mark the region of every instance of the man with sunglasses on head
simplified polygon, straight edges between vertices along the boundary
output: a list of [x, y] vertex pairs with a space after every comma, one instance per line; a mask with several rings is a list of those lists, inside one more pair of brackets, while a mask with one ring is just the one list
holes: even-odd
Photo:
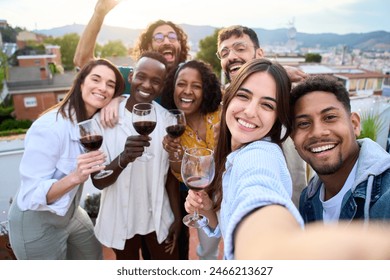
[[[256, 33], [253, 29], [239, 25], [235, 25], [221, 29], [218, 34], [217, 49], [218, 50], [216, 54], [220, 60], [222, 69], [228, 82], [230, 82], [236, 75], [241, 66], [252, 59], [264, 57], [264, 53], [260, 45], [258, 37]], [[293, 202], [298, 207], [300, 194], [303, 188], [307, 185], [306, 170], [306, 165], [295, 150], [293, 143], [290, 137], [283, 143], [283, 149], [291, 176], [293, 183]], [[297, 68], [289, 66], [283, 66], [287, 72], [291, 82], [297, 82], [303, 79], [307, 76], [304, 72]]]

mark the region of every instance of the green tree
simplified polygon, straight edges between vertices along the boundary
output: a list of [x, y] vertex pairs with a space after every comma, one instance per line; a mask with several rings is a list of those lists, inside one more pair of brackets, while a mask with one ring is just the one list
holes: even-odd
[[101, 57], [102, 50], [103, 46], [97, 43], [95, 45], [94, 52], [94, 56], [97, 57]]
[[11, 26], [6, 26], [5, 28], [1, 28], [0, 31], [2, 38], [3, 42], [12, 43], [16, 43], [16, 38], [18, 33], [24, 30], [26, 30], [19, 27], [12, 28]]
[[101, 48], [101, 57], [106, 58], [112, 56], [122, 57], [123, 56], [127, 56], [127, 50], [121, 40], [116, 40], [114, 41], [110, 41]]
[[320, 54], [314, 53], [309, 53], [305, 55], [305, 62], [309, 62], [308, 63], [312, 62], [317, 63], [321, 63], [322, 59], [322, 56]]
[[62, 64], [65, 70], [71, 70], [74, 68], [73, 59], [76, 49], [77, 45], [79, 41], [80, 37], [77, 33], [70, 33], [68, 34], [63, 35], [65, 36], [55, 38], [51, 37], [47, 38], [44, 42], [48, 44], [52, 44], [60, 46], [62, 62]]
[[7, 57], [0, 49], [0, 92], [2, 91], [3, 87], [3, 80], [7, 78], [8, 70], [8, 66]]
[[217, 57], [216, 55], [217, 49], [217, 41], [219, 29], [216, 29], [212, 35], [206, 37], [199, 42], [199, 50], [196, 56], [196, 58], [204, 61], [209, 63], [212, 67], [217, 76], [220, 77], [221, 69], [220, 61]]

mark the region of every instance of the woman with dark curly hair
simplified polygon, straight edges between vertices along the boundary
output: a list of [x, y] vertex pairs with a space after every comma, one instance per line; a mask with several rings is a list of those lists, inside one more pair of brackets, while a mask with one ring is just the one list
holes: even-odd
[[[168, 109], [179, 109], [184, 112], [186, 119], [186, 129], [183, 135], [179, 138], [172, 138], [167, 135], [163, 141], [163, 147], [169, 153], [171, 159], [175, 155], [182, 159], [183, 152], [186, 148], [201, 147], [209, 148], [213, 150], [216, 145], [214, 133], [215, 126], [220, 122], [220, 103], [222, 98], [221, 85], [210, 65], [198, 60], [192, 60], [185, 63], [180, 64], [176, 70], [171, 72], [167, 79], [162, 95], [162, 105]], [[197, 253], [200, 259], [216, 259], [218, 255], [218, 247], [220, 239], [207, 237], [202, 230], [198, 230], [198, 235], [200, 243], [197, 249]], [[185, 215], [184, 203], [188, 192], [188, 188], [184, 185], [180, 175], [181, 161], [171, 161], [171, 170], [181, 182], [181, 194], [183, 210], [182, 214]], [[180, 248], [183, 249], [188, 249], [188, 228], [183, 226], [183, 231]]]

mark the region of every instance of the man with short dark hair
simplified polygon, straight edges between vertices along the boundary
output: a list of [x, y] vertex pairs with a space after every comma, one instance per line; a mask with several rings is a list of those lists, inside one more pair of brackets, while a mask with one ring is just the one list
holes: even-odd
[[292, 133], [291, 137], [299, 154], [317, 173], [303, 191], [301, 195], [299, 210], [306, 223], [322, 220], [326, 223], [341, 220], [352, 220], [356, 219], [373, 220], [388, 220], [390, 216], [390, 156], [380, 145], [368, 138], [357, 140], [356, 138], [360, 133], [360, 118], [358, 114], [351, 111], [349, 94], [345, 87], [335, 78], [328, 76], [313, 76], [300, 83], [291, 92], [291, 115], [293, 122]]

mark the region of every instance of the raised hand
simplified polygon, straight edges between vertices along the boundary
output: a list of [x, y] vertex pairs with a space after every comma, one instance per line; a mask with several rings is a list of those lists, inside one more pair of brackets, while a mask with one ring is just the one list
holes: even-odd
[[118, 115], [119, 109], [119, 105], [123, 99], [125, 97], [121, 96], [118, 96], [120, 97], [113, 98], [106, 106], [101, 109], [100, 114], [100, 122], [104, 128], [110, 127], [111, 128], [115, 126], [118, 123], [119, 119], [119, 113]]
[[106, 14], [110, 11], [123, 0], [98, 0], [98, 1], [95, 7], [95, 12], [99, 12], [105, 14]]
[[180, 158], [183, 156], [183, 148], [180, 142], [180, 138], [173, 138], [168, 135], [167, 135], [163, 137], [163, 142], [162, 142], [164, 150], [166, 150], [169, 154], [171, 159], [173, 157], [176, 152], [177, 154], [179, 159]]
[[213, 202], [205, 191], [196, 191], [189, 190], [186, 199], [185, 205], [185, 209], [188, 213], [192, 213], [197, 209], [200, 211], [208, 211], [212, 210], [213, 206]]
[[132, 135], [127, 138], [125, 145], [124, 150], [121, 154], [121, 166], [125, 166], [129, 163], [134, 161], [134, 160], [142, 155], [146, 147], [150, 146], [150, 142], [148, 142], [152, 139], [148, 136], [140, 135]]
[[103, 164], [105, 161], [106, 156], [102, 151], [99, 150], [85, 153], [79, 155], [77, 161], [77, 167], [72, 173], [73, 177], [75, 181], [74, 182], [75, 184], [79, 184], [83, 183], [88, 179], [91, 174], [105, 169], [105, 166]]
[[284, 67], [287, 72], [289, 78], [292, 83], [301, 81], [302, 80], [308, 77], [308, 75], [304, 72], [301, 70], [295, 67], [289, 66], [284, 66]]

